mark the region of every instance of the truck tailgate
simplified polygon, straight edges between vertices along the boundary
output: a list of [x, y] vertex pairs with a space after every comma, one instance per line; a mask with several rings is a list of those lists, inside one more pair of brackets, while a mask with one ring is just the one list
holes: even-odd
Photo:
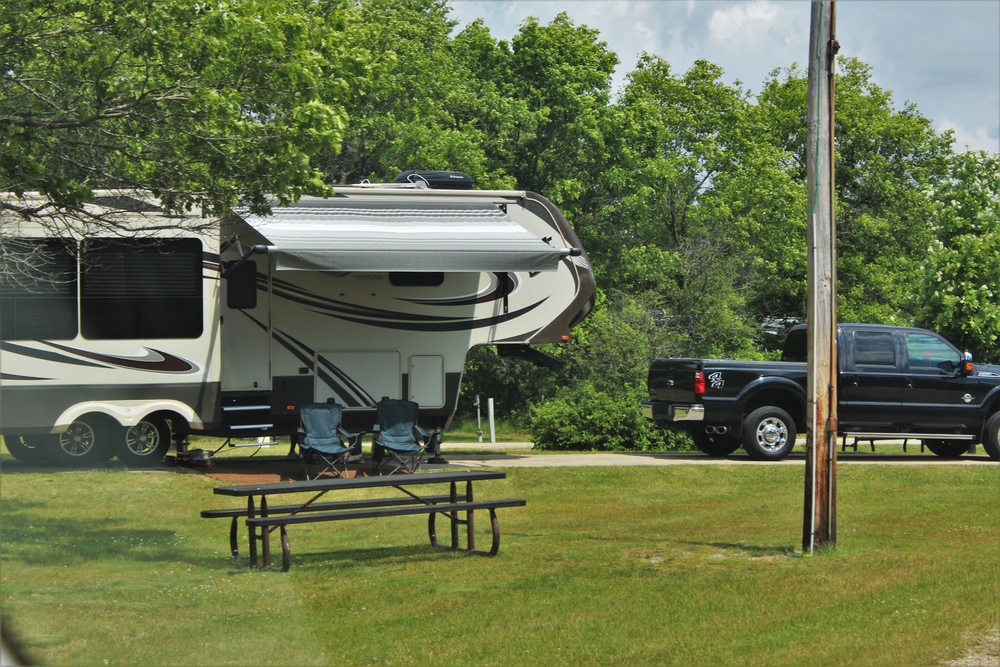
[[692, 403], [699, 400], [694, 391], [695, 379], [695, 374], [701, 370], [701, 361], [696, 359], [656, 359], [651, 364], [648, 375], [647, 384], [650, 400], [674, 403]]

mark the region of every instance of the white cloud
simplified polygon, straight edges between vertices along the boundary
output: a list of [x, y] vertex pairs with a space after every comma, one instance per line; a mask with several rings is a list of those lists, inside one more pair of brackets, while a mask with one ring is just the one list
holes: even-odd
[[1000, 139], [996, 136], [989, 136], [989, 129], [985, 127], [976, 127], [972, 132], [948, 118], [941, 118], [934, 123], [935, 130], [940, 133], [950, 129], [954, 134], [955, 141], [953, 147], [956, 152], [963, 152], [967, 150], [977, 151], [982, 150], [995, 153], [1000, 153]]
[[728, 44], [734, 40], [742, 42], [746, 40], [757, 41], [765, 37], [775, 26], [780, 14], [776, 5], [768, 0], [755, 0], [754, 2], [739, 4], [713, 11], [708, 24], [710, 34], [712, 41]]

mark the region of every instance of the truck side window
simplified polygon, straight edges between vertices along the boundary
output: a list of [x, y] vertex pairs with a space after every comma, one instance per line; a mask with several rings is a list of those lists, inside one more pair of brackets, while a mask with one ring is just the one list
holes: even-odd
[[863, 366], [874, 366], [894, 368], [896, 364], [895, 352], [892, 332], [868, 331], [854, 331], [854, 360], [856, 365]]
[[914, 371], [929, 373], [940, 373], [951, 375], [959, 368], [960, 360], [960, 355], [946, 343], [942, 340], [932, 335], [921, 333], [906, 333], [904, 337], [909, 361], [909, 368]]

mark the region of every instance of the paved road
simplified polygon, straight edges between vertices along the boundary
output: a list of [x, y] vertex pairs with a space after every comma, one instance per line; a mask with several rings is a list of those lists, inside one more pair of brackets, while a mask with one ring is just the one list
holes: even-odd
[[[531, 449], [531, 443], [500, 443], [493, 445], [489, 443], [455, 444], [444, 443], [442, 447], [442, 454], [448, 461], [447, 466], [471, 468], [518, 467], [595, 466], [662, 466], [683, 464], [712, 465], [736, 464], [743, 465], [805, 465], [805, 454], [793, 454], [781, 461], [763, 462], [753, 460], [741, 451], [725, 458], [714, 458], [698, 453], [604, 453], [540, 454], [532, 453], [518, 454], [516, 450]], [[946, 459], [930, 454], [882, 454], [867, 452], [838, 452], [838, 463], [849, 464], [876, 464], [997, 465], [978, 449], [979, 453], [955, 459]], [[425, 462], [421, 469], [436, 469], [446, 464], [432, 464]], [[467, 453], [475, 448], [476, 453]]]

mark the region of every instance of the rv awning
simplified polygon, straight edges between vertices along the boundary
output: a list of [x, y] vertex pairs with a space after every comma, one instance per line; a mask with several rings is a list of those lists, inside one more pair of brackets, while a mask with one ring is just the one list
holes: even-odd
[[254, 250], [276, 254], [278, 270], [445, 272], [514, 271], [554, 271], [561, 257], [570, 254], [570, 250], [554, 248], [526, 230], [493, 205], [463, 204], [396, 205], [358, 204], [349, 205], [331, 200], [305, 207], [275, 207], [273, 215], [265, 218], [249, 216], [244, 219], [268, 240], [269, 245]]

